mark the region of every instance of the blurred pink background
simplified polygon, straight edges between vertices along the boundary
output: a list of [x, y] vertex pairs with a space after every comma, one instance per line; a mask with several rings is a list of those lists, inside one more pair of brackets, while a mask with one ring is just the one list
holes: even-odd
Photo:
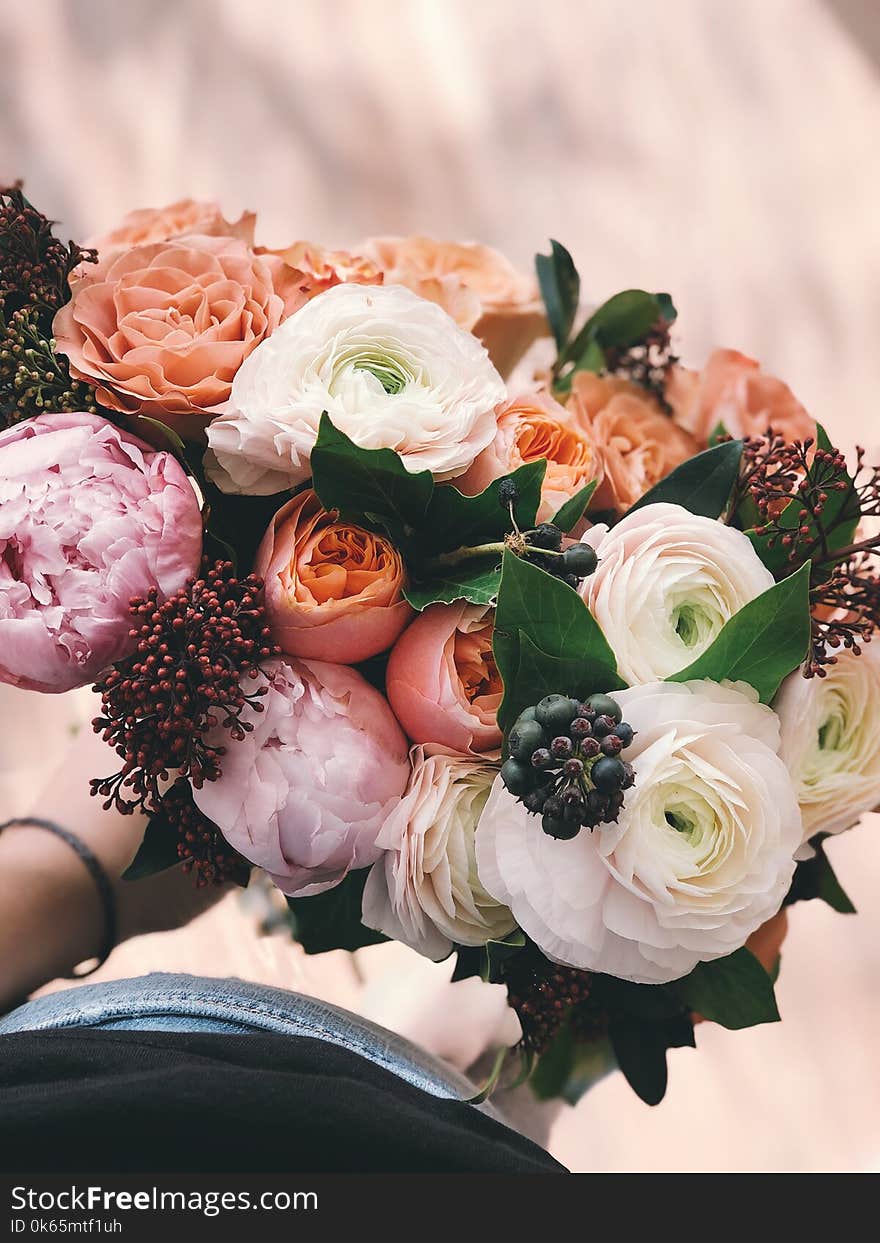
[[[0, 7], [0, 180], [24, 176], [29, 196], [79, 240], [109, 228], [125, 211], [189, 195], [219, 198], [229, 214], [248, 206], [259, 213], [258, 240], [280, 244], [304, 237], [341, 245], [378, 232], [416, 232], [491, 242], [525, 267], [552, 234], [573, 250], [590, 300], [631, 285], [670, 290], [679, 308], [680, 351], [696, 363], [716, 344], [740, 347], [784, 379], [843, 448], [860, 440], [880, 456], [875, 370], [880, 322], [880, 233], [875, 225], [880, 187], [880, 7], [856, 0], [644, 0], [628, 5], [600, 0], [249, 0], [30, 0]], [[672, 1052], [669, 1094], [654, 1111], [641, 1104], [616, 1075], [555, 1121], [549, 1147], [577, 1170], [877, 1170], [880, 1157], [880, 818], [873, 815], [829, 851], [860, 916], [842, 918], [817, 902], [795, 908], [778, 990], [784, 1023], [740, 1033], [700, 1027], [698, 1049]], [[143, 939], [118, 951], [104, 974], [135, 974], [159, 968], [245, 976], [328, 996], [426, 1039], [443, 985], [436, 972], [373, 949], [356, 964], [338, 955], [309, 961], [280, 938], [257, 939], [251, 918], [229, 899], [187, 930]], [[4, 691], [0, 701], [0, 818], [19, 809], [87, 705]], [[468, 994], [465, 1006], [493, 1006]], [[389, 995], [390, 976], [407, 981]]]

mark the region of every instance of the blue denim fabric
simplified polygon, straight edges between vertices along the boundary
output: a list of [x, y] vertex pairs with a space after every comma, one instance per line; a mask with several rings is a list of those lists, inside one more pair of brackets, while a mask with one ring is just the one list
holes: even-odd
[[0, 1019], [0, 1035], [14, 1032], [79, 1027], [152, 1031], [245, 1033], [263, 1031], [322, 1039], [354, 1052], [434, 1096], [463, 1100], [473, 1096], [477, 1090], [465, 1077], [401, 1037], [350, 1012], [311, 997], [235, 979], [208, 979], [184, 975], [152, 974], [144, 977], [80, 986], [32, 1000]]

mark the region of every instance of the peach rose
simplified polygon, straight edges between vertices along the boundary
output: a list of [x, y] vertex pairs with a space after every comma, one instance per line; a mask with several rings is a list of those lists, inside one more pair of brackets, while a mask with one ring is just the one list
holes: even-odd
[[224, 218], [220, 205], [216, 202], [185, 199], [160, 208], [140, 209], [127, 214], [115, 229], [90, 243], [102, 254], [141, 245], [165, 241], [189, 234], [235, 237], [253, 246], [256, 215], [247, 211], [235, 222], [229, 222]]
[[199, 235], [173, 241], [148, 244], [106, 256], [95, 265], [84, 268], [72, 284], [72, 299], [55, 316], [54, 331], [59, 351], [69, 357], [71, 375], [97, 385], [99, 401], [113, 410], [156, 417], [187, 437], [196, 437], [210, 419], [225, 409], [237, 369], [254, 348], [305, 300], [302, 275], [272, 256], [259, 257], [238, 238]]
[[494, 480], [529, 462], [546, 458], [547, 463], [537, 520], [541, 522], [549, 520], [562, 504], [593, 479], [602, 479], [603, 469], [599, 455], [588, 431], [576, 423], [574, 415], [545, 393], [539, 392], [512, 401], [499, 410], [497, 434], [492, 444], [480, 454], [464, 476], [455, 481], [455, 486], [466, 495], [475, 495], [482, 491]]
[[439, 242], [423, 236], [371, 238], [359, 248], [368, 257], [374, 260], [385, 273], [385, 282], [402, 284], [427, 299], [439, 303], [463, 328], [474, 332], [488, 350], [493, 363], [502, 376], [507, 376], [534, 341], [549, 330], [536, 284], [518, 272], [503, 255], [489, 247], [474, 243]]
[[604, 479], [594, 495], [591, 506], [595, 510], [612, 509], [624, 512], [670, 471], [698, 451], [693, 438], [674, 423], [645, 391], [629, 381], [609, 376], [600, 376], [583, 370], [574, 376], [567, 407], [577, 423], [596, 445], [604, 466]]
[[293, 269], [307, 277], [307, 296], [311, 298], [340, 283], [352, 283], [364, 285], [375, 285], [383, 283], [383, 273], [375, 263], [363, 256], [343, 251], [333, 251], [314, 243], [299, 241], [288, 247], [274, 250], [258, 247], [256, 253], [276, 256]]
[[789, 441], [816, 436], [816, 424], [785, 383], [762, 372], [758, 362], [734, 350], [718, 349], [711, 354], [701, 373], [679, 366], [674, 367], [667, 383], [666, 397], [672, 407], [674, 420], [692, 434], [703, 448], [718, 424], [722, 423], [729, 434], [737, 438], [764, 435], [770, 426]]
[[445, 604], [439, 603], [429, 606], [400, 637], [391, 652], [386, 675], [386, 693], [397, 718], [414, 743], [438, 743], [460, 753], [484, 752], [499, 746], [502, 736], [495, 720], [503, 689], [492, 652], [494, 609], [465, 603]]
[[353, 665], [388, 649], [396, 640], [414, 612], [403, 598], [404, 570], [400, 555], [389, 541], [323, 510], [314, 492], [308, 489], [283, 506], [276, 514], [256, 553], [254, 571], [265, 579], [265, 605], [273, 636], [284, 652], [301, 657]]

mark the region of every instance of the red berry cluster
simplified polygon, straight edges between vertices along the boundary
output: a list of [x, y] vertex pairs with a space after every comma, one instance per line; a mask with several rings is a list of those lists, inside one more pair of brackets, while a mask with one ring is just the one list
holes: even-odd
[[184, 870], [192, 873], [198, 888], [230, 882], [246, 885], [251, 865], [228, 844], [212, 821], [202, 814], [193, 801], [191, 783], [182, 776], [170, 786], [161, 799], [160, 811], [178, 834], [178, 854], [183, 863]]
[[858, 448], [856, 472], [850, 477], [844, 455], [835, 448], [814, 447], [813, 439], [789, 443], [770, 429], [765, 437], [746, 439], [735, 509], [750, 501], [760, 516], [754, 532], [770, 547], [785, 550], [785, 575], [811, 561], [812, 640], [810, 654], [804, 666], [805, 677], [826, 676], [826, 666], [835, 664], [841, 647], [858, 654], [880, 624], [880, 583], [876, 558], [880, 548], [880, 538], [876, 535], [852, 545], [847, 538], [859, 518], [880, 516], [880, 469], [866, 467], [863, 450]]
[[504, 977], [508, 992], [508, 1002], [518, 1016], [522, 1031], [522, 1045], [524, 1049], [538, 1055], [544, 1052], [558, 1032], [567, 1015], [575, 1008], [573, 1018], [589, 999], [592, 979], [592, 973], [552, 963], [530, 945], [504, 962]]
[[97, 256], [94, 250], [84, 251], [74, 243], [63, 244], [52, 233], [52, 222], [36, 210], [24, 196], [20, 184], [0, 188], [0, 304], [7, 315], [24, 306], [38, 306], [52, 313], [69, 300], [68, 276], [80, 262], [96, 262]]
[[248, 691], [244, 680], [258, 678], [260, 663], [278, 652], [271, 641], [260, 597], [264, 583], [257, 577], [235, 578], [231, 562], [217, 562], [206, 574], [160, 604], [154, 588], [146, 599], [131, 599], [131, 612], [137, 623], [129, 633], [136, 644], [133, 656], [116, 664], [94, 689], [102, 695], [103, 714], [92, 724], [124, 761], [118, 773], [91, 781], [92, 793], [105, 798], [105, 807], [115, 806], [122, 814], [140, 807], [150, 811], [159, 809], [163, 788], [175, 770], [197, 787], [219, 777], [225, 747], [206, 743], [206, 735], [218, 726], [228, 730], [232, 740], [241, 740], [254, 726], [241, 718], [245, 706], [261, 712], [265, 686]]

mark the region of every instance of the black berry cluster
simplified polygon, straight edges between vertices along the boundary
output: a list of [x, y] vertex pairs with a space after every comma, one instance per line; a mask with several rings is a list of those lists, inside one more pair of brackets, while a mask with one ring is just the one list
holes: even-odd
[[575, 588], [582, 579], [592, 574], [597, 566], [597, 554], [590, 545], [577, 542], [571, 544], [563, 550], [563, 531], [551, 523], [543, 523], [533, 529], [523, 532], [523, 539], [526, 545], [525, 557], [532, 563]]
[[552, 694], [522, 712], [508, 736], [508, 758], [502, 766], [501, 775], [506, 787], [533, 814], [542, 816], [542, 830], [553, 838], [567, 840], [575, 837], [582, 827], [594, 828], [600, 824], [616, 822], [624, 801], [624, 791], [634, 784], [633, 767], [621, 756], [635, 736], [632, 727], [622, 720], [620, 705], [610, 696], [595, 693], [585, 703], [561, 694]]

